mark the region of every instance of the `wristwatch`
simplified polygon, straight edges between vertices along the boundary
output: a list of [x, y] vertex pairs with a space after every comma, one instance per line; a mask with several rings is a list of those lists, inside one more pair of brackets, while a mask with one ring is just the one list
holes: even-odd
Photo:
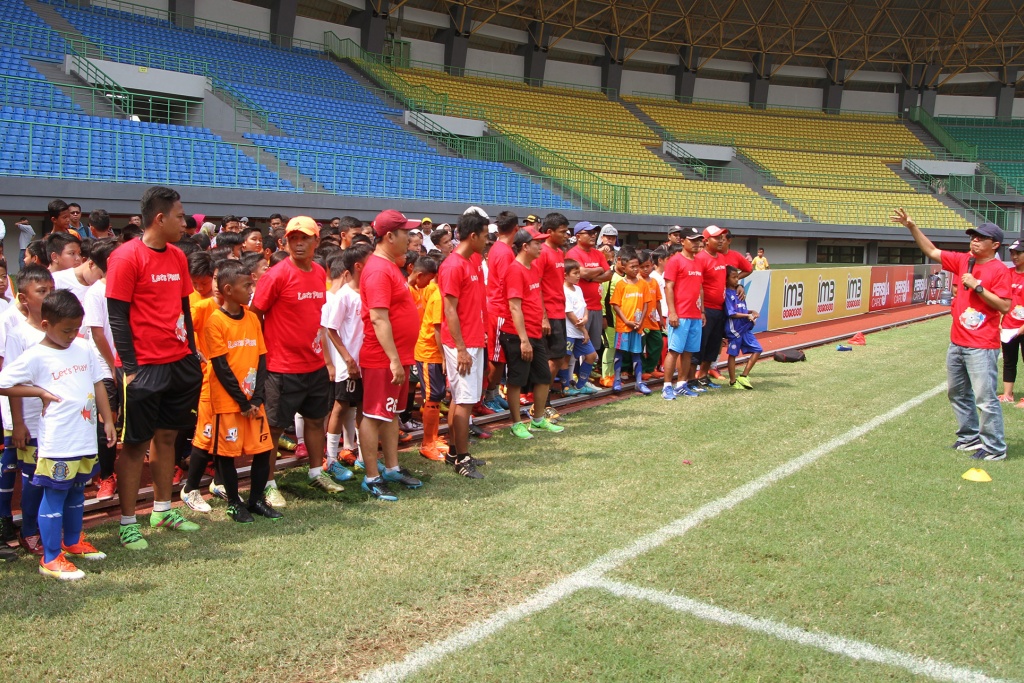
[[979, 283], [974, 287], [974, 291], [979, 295], [983, 293], [984, 289], [983, 285]]

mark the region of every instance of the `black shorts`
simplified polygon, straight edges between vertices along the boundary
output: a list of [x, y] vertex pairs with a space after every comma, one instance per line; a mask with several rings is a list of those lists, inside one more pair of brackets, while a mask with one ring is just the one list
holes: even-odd
[[566, 355], [567, 341], [566, 324], [566, 320], [564, 319], [550, 319], [551, 333], [547, 335], [544, 339], [547, 357], [551, 359], [561, 359]]
[[715, 362], [721, 353], [725, 330], [726, 316], [723, 310], [704, 309], [706, 321], [702, 329], [700, 353], [694, 354], [693, 360], [700, 363], [707, 362]]
[[334, 382], [334, 401], [341, 404], [353, 407], [358, 407], [362, 405], [363, 399], [363, 386], [362, 379], [358, 377], [354, 378], [350, 377], [339, 382]]
[[163, 364], [141, 365], [131, 383], [124, 387], [124, 424], [122, 432], [122, 442], [128, 444], [144, 443], [151, 440], [158, 429], [173, 430], [182, 430], [194, 428], [197, 417], [197, 411], [203, 376], [198, 358], [192, 353], [175, 362]]
[[447, 387], [445, 369], [443, 363], [427, 363], [417, 362], [417, 367], [423, 390], [424, 402], [440, 403], [445, 397]]
[[[519, 335], [502, 332], [500, 336], [500, 341], [506, 357], [506, 381], [509, 386], [520, 387], [526, 387], [535, 384], [550, 384], [552, 379], [547, 360], [546, 344], [543, 340], [530, 338], [530, 342], [533, 349], [533, 361], [527, 361], [522, 358]], [[559, 358], [564, 357], [564, 344], [560, 352]]]
[[305, 418], [316, 420], [326, 417], [330, 410], [331, 381], [327, 369], [324, 367], [310, 373], [282, 373], [268, 372], [265, 389], [265, 404], [269, 425], [276, 429], [285, 429], [294, 423], [294, 417], [296, 413]]

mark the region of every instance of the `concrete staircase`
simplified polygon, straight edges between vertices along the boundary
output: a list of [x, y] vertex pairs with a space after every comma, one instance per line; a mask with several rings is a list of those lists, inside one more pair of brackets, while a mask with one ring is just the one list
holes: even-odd
[[52, 28], [59, 32], [80, 40], [86, 45], [84, 55], [81, 50], [77, 50], [82, 56], [100, 59], [104, 58], [102, 48], [89, 40], [76, 28], [57, 12], [54, 6], [34, 0], [28, 0], [26, 4]]
[[904, 123], [905, 127], [930, 150], [939, 156], [948, 152], [930, 133], [917, 123], [905, 120]]
[[233, 131], [213, 131], [226, 142], [239, 145], [238, 149], [248, 156], [255, 162], [263, 165], [283, 179], [290, 182], [307, 193], [330, 194], [327, 190], [309, 176], [299, 173], [297, 168], [288, 165], [271, 152], [265, 149], [259, 148], [241, 134]]
[[[82, 88], [92, 88], [90, 84], [74, 75], [65, 73], [63, 69], [63, 64], [34, 60], [30, 60], [30, 64], [38, 71], [45, 76], [48, 81], [59, 89], [74, 102], [79, 105], [86, 114], [110, 118], [126, 118], [127, 114], [119, 108], [115, 106], [97, 90], [86, 90]], [[62, 85], [67, 86], [78, 86], [61, 88]]]

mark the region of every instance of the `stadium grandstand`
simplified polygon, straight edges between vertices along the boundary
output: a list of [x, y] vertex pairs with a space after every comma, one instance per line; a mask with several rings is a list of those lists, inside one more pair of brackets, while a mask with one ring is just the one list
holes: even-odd
[[919, 40], [894, 44], [901, 20], [873, 3], [844, 3], [828, 26], [798, 10], [800, 3], [776, 3], [762, 16], [750, 2], [721, 16], [709, 2], [696, 3], [685, 16], [641, 3], [575, 3], [572, 11], [539, 1], [486, 9], [473, 3], [304, 0], [291, 10], [272, 0], [145, 0], [138, 4], [116, 0], [1, 0], [0, 159], [0, 216], [40, 214], [37, 196], [69, 196], [126, 215], [135, 211], [128, 197], [149, 183], [180, 185], [190, 208], [207, 214], [348, 213], [367, 218], [385, 205], [436, 215], [456, 214], [468, 203], [529, 212], [549, 209], [622, 227], [628, 241], [649, 244], [670, 224], [723, 224], [749, 237], [748, 248], [769, 243], [783, 262], [812, 262], [838, 252], [817, 245], [853, 244], [853, 261], [871, 263], [882, 246], [906, 243], [906, 235], [888, 223], [892, 206], [906, 206], [937, 236], [991, 219], [1016, 234], [1024, 201], [1024, 107], [1017, 65], [996, 57], [1020, 24], [1019, 9], [962, 10], [974, 22], [949, 48], [943, 30], [912, 2], [902, 8]]

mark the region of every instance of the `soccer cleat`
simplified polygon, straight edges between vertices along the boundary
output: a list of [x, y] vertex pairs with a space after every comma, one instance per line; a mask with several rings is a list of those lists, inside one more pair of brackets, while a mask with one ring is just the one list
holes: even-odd
[[163, 512], [153, 512], [150, 516], [151, 528], [162, 528], [185, 532], [193, 532], [199, 530], [199, 525], [189, 520], [182, 515], [179, 509], [173, 509]]
[[621, 379], [618, 377], [614, 378], [611, 388], [613, 392], [621, 392], [623, 387]]
[[403, 430], [399, 430], [399, 444], [407, 444], [412, 442], [413, 438], [411, 434]]
[[370, 481], [364, 477], [361, 488], [375, 498], [382, 501], [393, 502], [397, 501], [398, 497], [389, 489], [386, 483], [381, 477], [374, 481]]
[[423, 429], [423, 424], [411, 418], [407, 421], [400, 422], [401, 429], [409, 432]]
[[440, 414], [447, 415], [449, 411], [449, 404], [443, 401], [438, 406]]
[[315, 488], [331, 494], [338, 493], [344, 491], [344, 487], [337, 483], [326, 473], [321, 471], [317, 476], [309, 480], [308, 484], [311, 488]]
[[294, 457], [301, 459], [302, 458], [308, 458], [308, 450], [305, 443], [299, 443], [294, 451]]
[[0, 545], [0, 562], [10, 562], [18, 559], [18, 553], [17, 549], [8, 547], [5, 545]]
[[395, 472], [390, 472], [385, 469], [382, 471], [381, 475], [386, 482], [400, 484], [404, 486], [408, 489], [414, 489], [422, 487], [422, 481], [410, 475], [401, 468]]
[[481, 428], [476, 425], [471, 423], [469, 429], [470, 436], [485, 440], [493, 437], [492, 433]]
[[685, 386], [695, 393], [700, 394], [706, 393], [708, 389], [701, 384], [698, 380], [690, 380], [685, 383]]
[[[354, 465], [354, 471], [365, 471], [365, 465], [361, 459], [357, 459]], [[384, 461], [378, 458], [377, 462], [379, 471], [383, 471], [384, 467]]]
[[144, 550], [148, 547], [148, 543], [141, 533], [141, 528], [139, 523], [131, 523], [133, 524], [121, 525], [119, 531], [119, 540], [122, 546], [131, 550]]
[[975, 451], [970, 457], [975, 460], [992, 461], [1003, 461], [1006, 457], [1006, 452], [998, 453], [990, 453], [983, 449], [980, 449]]
[[276, 509], [280, 509], [286, 507], [287, 504], [285, 499], [278, 489], [268, 484], [264, 490], [264, 498], [267, 503]]
[[491, 415], [497, 413], [489, 407], [482, 403], [479, 402], [472, 407], [472, 414], [479, 417]]
[[84, 533], [80, 539], [79, 543], [69, 546], [62, 544], [62, 549], [67, 556], [77, 559], [82, 559], [90, 561], [96, 561], [106, 559], [107, 555], [85, 540]]
[[266, 501], [261, 499], [248, 507], [248, 510], [252, 513], [275, 521], [283, 518], [283, 514], [267, 504]]
[[0, 547], [7, 545], [12, 545], [16, 543], [18, 539], [18, 530], [13, 521], [13, 517], [0, 517]]
[[654, 379], [663, 379], [664, 377], [664, 372], [658, 370], [655, 370], [651, 373]]
[[339, 461], [334, 461], [325, 471], [339, 483], [353, 479], [355, 475]]
[[664, 400], [674, 400], [676, 397], [676, 393], [672, 386], [666, 383], [662, 390], [662, 396]]
[[532, 420], [529, 426], [529, 429], [534, 430], [546, 431], [554, 433], [564, 432], [565, 428], [561, 426], [553, 424], [551, 421], [546, 418], [542, 418], [539, 420]]
[[279, 450], [294, 451], [298, 448], [297, 442], [293, 440], [284, 434], [282, 434], [278, 440], [278, 446]]
[[750, 382], [747, 376], [743, 375], [737, 376], [737, 383], [741, 385], [744, 389], [751, 390], [754, 388]]
[[509, 410], [509, 405], [507, 401], [502, 394], [499, 394], [494, 401], [500, 406], [502, 410]]
[[236, 522], [244, 524], [253, 523], [254, 519], [249, 509], [240, 501], [236, 501], [229, 504], [227, 508], [227, 515]]
[[714, 382], [707, 376], [703, 376], [697, 380], [702, 387], [706, 389], [717, 389], [721, 388], [721, 385]]
[[646, 372], [641, 374], [641, 380], [645, 382], [651, 379], [652, 379], [653, 375], [652, 373], [648, 373]]
[[510, 429], [511, 433], [515, 436], [522, 439], [532, 439], [534, 437], [527, 426], [525, 422], [516, 422]]
[[41, 558], [39, 568], [39, 574], [64, 581], [74, 581], [79, 580], [85, 577], [85, 573], [77, 568], [65, 555], [64, 553], [60, 553], [55, 559], [48, 563]]
[[19, 543], [20, 547], [30, 554], [40, 557], [43, 557], [44, 551], [40, 536], [38, 533], [27, 537], [23, 536], [19, 536]]
[[358, 453], [352, 449], [340, 449], [338, 456], [338, 461], [349, 467], [354, 465], [358, 457]]
[[978, 450], [983, 448], [980, 439], [976, 438], [971, 439], [958, 439], [952, 446], [953, 449], [960, 451], [971, 451]]
[[497, 398], [487, 401], [482, 404], [492, 411], [493, 415], [506, 409], [507, 408], [502, 408], [501, 404]]
[[651, 394], [651, 390], [646, 383], [641, 381], [642, 382], [637, 382], [635, 387], [638, 392], [644, 395], [648, 395]]
[[107, 478], [100, 480], [96, 495], [96, 500], [100, 501], [104, 501], [113, 499], [117, 492], [116, 488], [117, 482], [116, 473]]
[[186, 492], [184, 488], [180, 492], [181, 499], [191, 510], [202, 513], [208, 513], [212, 511], [212, 508], [204, 499], [199, 489], [194, 489]]
[[586, 382], [583, 386], [579, 388], [582, 395], [591, 395], [599, 392], [601, 389], [590, 382]]
[[444, 461], [446, 454], [440, 451], [436, 444], [431, 444], [427, 445], [422, 445], [419, 450], [420, 455], [429, 460], [438, 461]]
[[465, 454], [458, 459], [454, 464], [454, 471], [461, 476], [472, 479], [483, 479], [484, 475], [476, 470], [476, 467], [473, 462], [473, 458], [469, 455]]
[[573, 397], [581, 395], [581, 390], [573, 386], [568, 386], [563, 392], [564, 397]]
[[708, 372], [708, 376], [713, 379], [721, 379], [722, 377], [721, 373], [715, 368], [710, 368]]
[[209, 493], [214, 496], [221, 499], [227, 500], [226, 486], [213, 482], [212, 481], [208, 489]]
[[738, 380], [737, 381], [731, 382], [729, 386], [733, 389], [735, 390], [739, 390], [744, 391], [745, 389], [742, 384], [740, 384]]
[[179, 485], [184, 477], [185, 473], [183, 469], [179, 466], [175, 465], [172, 478], [172, 485]]
[[679, 387], [674, 389], [674, 392], [677, 397], [682, 396], [691, 398], [698, 397], [699, 393], [693, 389], [687, 384], [684, 384]]

